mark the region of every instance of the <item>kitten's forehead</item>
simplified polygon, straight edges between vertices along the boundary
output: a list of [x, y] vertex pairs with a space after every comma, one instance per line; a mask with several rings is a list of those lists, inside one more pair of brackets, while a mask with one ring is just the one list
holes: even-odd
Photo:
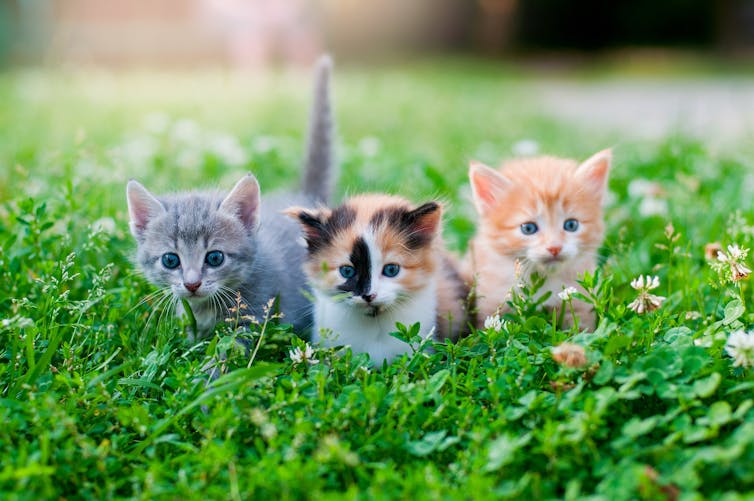
[[576, 171], [578, 164], [572, 160], [553, 157], [539, 157], [535, 158], [516, 160], [503, 165], [501, 171], [518, 189], [512, 191], [528, 193], [535, 199], [547, 205], [555, 204], [566, 199], [571, 192], [579, 189], [576, 177]]
[[579, 164], [573, 160], [554, 157], [536, 157], [516, 160], [504, 164], [500, 171], [512, 185], [501, 202], [501, 211], [511, 215], [515, 213], [541, 214], [559, 212], [601, 212], [602, 193], [596, 192], [577, 175]]
[[[316, 253], [332, 247], [339, 247], [344, 252], [351, 249], [358, 240], [370, 234], [378, 242], [383, 242], [387, 236], [389, 241], [395, 240], [394, 236], [402, 233], [409, 235], [403, 216], [412, 210], [412, 205], [404, 199], [399, 197], [379, 194], [369, 194], [353, 197], [344, 204], [330, 212], [325, 220], [317, 237], [310, 241], [310, 251]], [[416, 246], [419, 242], [410, 242]]]
[[205, 247], [224, 242], [242, 241], [247, 238], [243, 231], [242, 224], [234, 218], [218, 210], [222, 200], [222, 194], [207, 194], [197, 193], [164, 197], [160, 199], [166, 209], [165, 214], [155, 220], [150, 226], [147, 238], [147, 242], [175, 247], [192, 248], [197, 245]]
[[377, 227], [397, 221], [396, 217], [411, 210], [412, 206], [410, 202], [400, 197], [382, 194], [366, 194], [351, 198], [347, 205], [354, 210], [355, 216], [354, 223], [356, 227], [363, 231], [368, 227]]

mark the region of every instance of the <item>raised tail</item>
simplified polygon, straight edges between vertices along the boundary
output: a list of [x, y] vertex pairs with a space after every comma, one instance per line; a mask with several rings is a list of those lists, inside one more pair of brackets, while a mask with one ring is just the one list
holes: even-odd
[[335, 177], [334, 155], [333, 150], [334, 122], [330, 97], [330, 81], [333, 63], [330, 55], [322, 55], [316, 63], [313, 103], [311, 111], [306, 158], [304, 168], [302, 191], [324, 204], [329, 204], [331, 199]]

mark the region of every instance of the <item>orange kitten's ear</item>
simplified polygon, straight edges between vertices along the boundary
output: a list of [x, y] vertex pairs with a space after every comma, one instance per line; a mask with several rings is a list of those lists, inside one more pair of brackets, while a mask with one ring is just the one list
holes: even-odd
[[577, 168], [576, 173], [589, 183], [596, 193], [602, 194], [606, 191], [608, 174], [612, 160], [612, 154], [611, 149], [606, 149], [595, 154], [584, 162]]
[[133, 235], [138, 239], [143, 232], [150, 220], [166, 212], [165, 207], [142, 185], [134, 180], [130, 180], [127, 185], [127, 198], [130, 221], [130, 228]]
[[508, 188], [509, 182], [501, 173], [479, 162], [471, 161], [469, 169], [469, 176], [472, 190], [473, 200], [478, 213], [484, 216], [493, 210]]
[[223, 201], [220, 206], [219, 210], [238, 217], [246, 229], [250, 231], [256, 228], [259, 220], [260, 196], [260, 187], [255, 177], [251, 174], [247, 174], [245, 177], [238, 181], [230, 193]]

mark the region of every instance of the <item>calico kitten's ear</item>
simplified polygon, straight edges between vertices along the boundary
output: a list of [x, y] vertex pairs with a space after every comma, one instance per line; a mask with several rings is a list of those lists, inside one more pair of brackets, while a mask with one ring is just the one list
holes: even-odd
[[499, 172], [487, 166], [480, 162], [472, 161], [469, 168], [469, 176], [472, 190], [473, 200], [478, 213], [481, 215], [485, 215], [495, 208], [502, 195], [507, 191], [510, 182]]
[[234, 216], [238, 217], [246, 229], [250, 231], [256, 228], [259, 220], [260, 192], [260, 187], [255, 177], [251, 174], [248, 174], [238, 182], [221, 204], [219, 210]]
[[130, 219], [129, 226], [134, 237], [138, 238], [142, 233], [151, 219], [166, 212], [165, 207], [142, 185], [134, 180], [130, 180], [127, 185], [127, 200]]
[[284, 214], [293, 219], [298, 221], [301, 225], [308, 248], [311, 252], [315, 252], [327, 240], [328, 230], [326, 224], [331, 214], [331, 210], [326, 208], [318, 209], [310, 209], [294, 206], [283, 211]]
[[439, 232], [442, 214], [442, 207], [437, 202], [428, 202], [406, 213], [403, 219], [403, 223], [409, 229], [411, 234], [431, 238]]
[[577, 175], [586, 181], [595, 192], [601, 195], [606, 191], [607, 185], [607, 180], [612, 158], [612, 153], [610, 149], [606, 149], [597, 153], [582, 163], [576, 170]]

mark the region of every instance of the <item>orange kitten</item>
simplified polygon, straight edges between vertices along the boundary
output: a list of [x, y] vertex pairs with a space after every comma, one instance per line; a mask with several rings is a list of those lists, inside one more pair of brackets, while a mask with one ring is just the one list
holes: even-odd
[[[454, 264], [445, 254], [441, 237], [441, 206], [433, 201], [416, 207], [400, 197], [370, 193], [352, 198], [339, 207], [313, 210], [294, 207], [285, 212], [299, 221], [303, 227], [308, 249], [308, 258], [304, 266], [314, 292], [314, 331], [312, 340], [328, 347], [349, 345], [354, 352], [368, 352], [373, 361], [379, 363], [409, 351], [410, 346], [389, 335], [396, 329], [396, 321], [406, 325], [421, 323], [421, 335], [426, 336], [434, 327], [436, 339], [455, 338], [466, 322], [463, 304], [467, 291]], [[321, 339], [321, 330], [333, 331]]]
[[[546, 280], [539, 293], [552, 292], [544, 306], [558, 310], [564, 302], [558, 295], [566, 288], [573, 287], [583, 292], [576, 282], [586, 271], [593, 272], [597, 263], [597, 252], [604, 238], [603, 203], [611, 160], [611, 150], [603, 150], [580, 164], [572, 160], [553, 157], [541, 157], [511, 161], [496, 171], [480, 163], [472, 162], [469, 171], [474, 203], [480, 218], [478, 232], [470, 246], [465, 267], [475, 276], [478, 314], [477, 320], [481, 325], [486, 317], [507, 309], [507, 302], [519, 283], [527, 281], [534, 271]], [[572, 304], [579, 319], [579, 326], [592, 330], [595, 325], [594, 311], [582, 301], [574, 300]], [[574, 322], [567, 308], [563, 315], [567, 326]]]

